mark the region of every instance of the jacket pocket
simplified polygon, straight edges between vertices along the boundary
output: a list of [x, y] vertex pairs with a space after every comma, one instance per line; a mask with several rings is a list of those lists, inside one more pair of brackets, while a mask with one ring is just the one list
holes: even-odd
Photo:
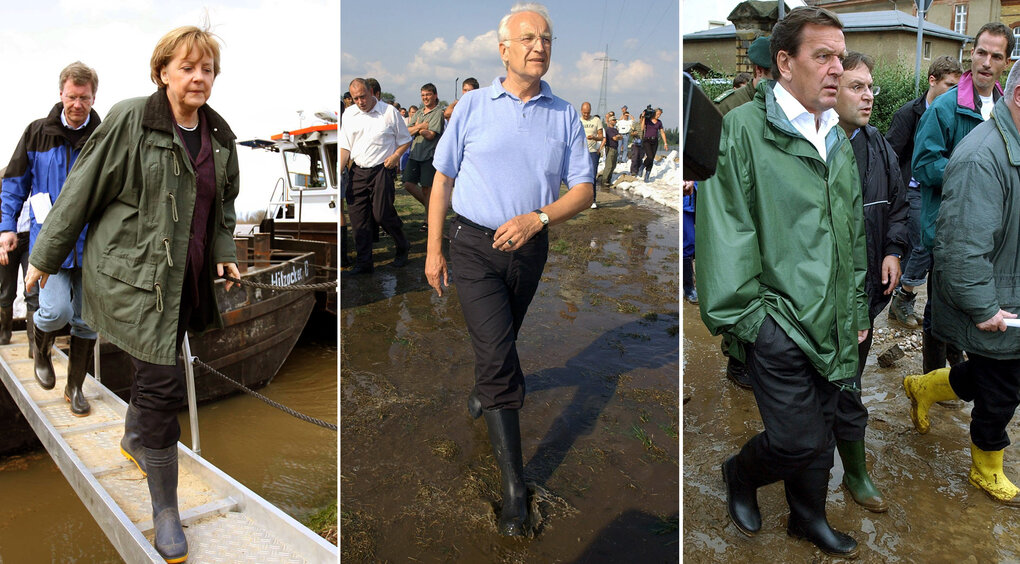
[[104, 294], [102, 301], [104, 315], [118, 321], [131, 324], [139, 324], [143, 311], [155, 307], [154, 291], [157, 265], [122, 259], [124, 258], [108, 255], [103, 257], [98, 266], [99, 273], [103, 275], [99, 291]]

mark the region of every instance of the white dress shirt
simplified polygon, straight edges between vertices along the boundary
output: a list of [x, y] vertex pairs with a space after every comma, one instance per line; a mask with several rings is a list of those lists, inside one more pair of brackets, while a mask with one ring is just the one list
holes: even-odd
[[358, 167], [371, 168], [381, 164], [400, 146], [412, 140], [402, 116], [394, 107], [376, 100], [375, 105], [367, 112], [361, 111], [356, 104], [350, 106], [344, 111], [339, 136], [339, 148], [349, 150], [351, 159]]
[[817, 149], [823, 161], [827, 159], [827, 153], [825, 143], [825, 139], [830, 129], [838, 123], [838, 113], [833, 109], [828, 109], [823, 112], [819, 121], [819, 128], [815, 126], [815, 115], [810, 112], [791, 94], [777, 81], [774, 91], [775, 99], [794, 127], [801, 134]]

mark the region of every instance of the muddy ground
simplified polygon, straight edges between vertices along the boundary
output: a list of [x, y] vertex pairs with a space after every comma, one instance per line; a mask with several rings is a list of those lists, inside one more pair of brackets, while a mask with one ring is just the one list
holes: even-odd
[[672, 562], [679, 560], [679, 217], [676, 211], [654, 204], [633, 202], [607, 191], [599, 192], [599, 207], [551, 229], [549, 262], [517, 342], [528, 393], [520, 418], [526, 481], [533, 491], [532, 506], [542, 518], [532, 538], [501, 539], [494, 526], [500, 497], [499, 479], [483, 420], [471, 420], [464, 405], [473, 383], [473, 356], [454, 287], [440, 299], [428, 286], [424, 274], [425, 233], [418, 230], [424, 219], [423, 209], [400, 189], [397, 206], [412, 244], [408, 267], [392, 268], [393, 241], [385, 235], [376, 246], [376, 268], [372, 276], [341, 276], [341, 555], [344, 562]]
[[[830, 481], [827, 507], [830, 524], [859, 540], [861, 562], [1020, 562], [1020, 511], [995, 503], [969, 483], [969, 404], [961, 411], [932, 406], [932, 429], [926, 436], [916, 433], [909, 418], [909, 402], [902, 389], [903, 376], [921, 371], [920, 329], [912, 331], [890, 324], [885, 311], [876, 320], [876, 337], [863, 378], [864, 402], [870, 414], [866, 440], [872, 478], [891, 506], [887, 514], [874, 514], [856, 505], [840, 486], [843, 470], [837, 453]], [[824, 562], [833, 561], [805, 541], [792, 540], [784, 533], [788, 512], [781, 482], [761, 488], [758, 495], [763, 521], [761, 532], [754, 538], [744, 537], [729, 521], [719, 465], [763, 427], [751, 392], [737, 388], [725, 378], [725, 362], [719, 351], [719, 337], [712, 337], [701, 322], [697, 306], [683, 304], [684, 333], [683, 480], [683, 557], [689, 562], [746, 562], [767, 560], [775, 562]], [[875, 357], [896, 343], [907, 353], [891, 368], [880, 368]], [[1017, 449], [1006, 449], [1006, 472], [1016, 481], [1020, 480]], [[917, 300], [918, 311], [922, 311], [925, 295], [922, 290]], [[1008, 430], [1015, 435], [1015, 421]]]

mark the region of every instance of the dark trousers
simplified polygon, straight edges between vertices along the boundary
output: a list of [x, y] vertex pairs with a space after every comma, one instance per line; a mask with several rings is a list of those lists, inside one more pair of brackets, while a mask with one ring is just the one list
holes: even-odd
[[831, 469], [835, 445], [833, 427], [838, 396], [838, 389], [822, 377], [814, 368], [806, 356], [770, 316], [766, 316], [755, 344], [747, 347], [747, 365], [753, 390], [765, 430], [751, 438], [737, 454], [738, 471], [757, 487], [781, 480], [796, 479], [799, 473], [806, 470]]
[[955, 365], [951, 368], [949, 382], [957, 396], [962, 400], [974, 402], [971, 417], [970, 433], [973, 444], [985, 451], [999, 451], [1011, 444], [1006, 430], [1020, 401], [1020, 359], [997, 360], [968, 352], [968, 360]]
[[638, 176], [640, 171], [642, 158], [642, 146], [639, 139], [635, 139], [630, 148], [630, 174], [634, 176]]
[[382, 165], [370, 168], [364, 168], [353, 165], [352, 170], [350, 193], [348, 199], [348, 211], [351, 221], [357, 256], [357, 264], [372, 267], [372, 250], [373, 232], [376, 224], [382, 227], [395, 240], [397, 252], [410, 248], [402, 229], [402, 222], [394, 207], [395, 190], [394, 185], [396, 171], [387, 169]]
[[[0, 307], [11, 308], [15, 300], [18, 286], [18, 273], [20, 267], [23, 273], [27, 273], [29, 254], [30, 235], [28, 231], [17, 234], [17, 248], [8, 253], [8, 265], [0, 265]], [[25, 301], [30, 311], [38, 309], [38, 286], [34, 286], [32, 290], [25, 293]]]
[[645, 157], [643, 164], [646, 172], [651, 170], [654, 163], [654, 157], [657, 151], [659, 139], [657, 138], [644, 138], [642, 141], [642, 147]]
[[528, 308], [537, 289], [548, 254], [548, 232], [544, 229], [513, 253], [492, 249], [493, 231], [468, 225], [458, 218], [452, 223], [449, 231], [451, 271], [475, 355], [475, 392], [484, 409], [504, 408], [521, 409], [524, 400], [525, 384], [516, 347], [517, 336]]
[[588, 152], [592, 163], [593, 171], [593, 203], [597, 197], [597, 188], [596, 190], [598, 175], [597, 170], [598, 164], [600, 160], [600, 153], [597, 151], [593, 152]]
[[[868, 416], [867, 408], [863, 404], [861, 391], [839, 390], [834, 430], [835, 439], [845, 441], [859, 441], [864, 440]], [[872, 329], [865, 340], [858, 345], [858, 352], [859, 362], [857, 371], [853, 381], [858, 390], [862, 390], [862, 376], [868, 355], [873, 342], [874, 323], [872, 318], [871, 323]]]
[[612, 182], [612, 178], [617, 162], [617, 148], [606, 147], [606, 158], [602, 175], [602, 182], [604, 186], [610, 186]]
[[187, 406], [187, 395], [184, 368], [180, 353], [184, 336], [193, 308], [182, 298], [176, 341], [178, 359], [175, 366], [154, 364], [130, 356], [134, 372], [134, 378], [132, 383], [130, 403], [139, 409], [138, 424], [141, 433], [143, 446], [152, 449], [160, 449], [172, 446], [180, 439], [181, 431], [176, 413]]

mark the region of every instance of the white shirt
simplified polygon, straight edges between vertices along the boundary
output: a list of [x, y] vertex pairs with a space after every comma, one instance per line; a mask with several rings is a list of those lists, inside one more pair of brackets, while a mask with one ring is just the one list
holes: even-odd
[[339, 136], [339, 148], [349, 150], [351, 159], [358, 167], [369, 168], [382, 164], [401, 144], [410, 143], [412, 139], [402, 117], [394, 107], [376, 100], [375, 106], [367, 112], [361, 111], [356, 104], [350, 106], [344, 111]]
[[63, 110], [60, 115], [61, 121], [63, 126], [70, 129], [75, 130], [79, 130], [87, 126], [90, 120], [90, 116], [91, 112], [87, 114], [86, 119], [80, 126], [76, 127], [72, 127], [69, 123], [66, 118], [65, 112]]
[[622, 135], [626, 135], [630, 133], [634, 121], [630, 120], [621, 119], [617, 121], [617, 128], [618, 132]]
[[773, 92], [777, 102], [796, 130], [804, 136], [818, 151], [822, 159], [826, 161], [827, 155], [825, 140], [828, 133], [838, 122], [838, 113], [833, 109], [828, 109], [823, 112], [819, 121], [819, 128], [815, 128], [815, 116], [810, 112], [779, 83], [777, 82]]
[[991, 115], [994, 105], [993, 97], [990, 95], [986, 97], [979, 95], [981, 103], [981, 107], [980, 112], [982, 116], [983, 121], [987, 121]]

